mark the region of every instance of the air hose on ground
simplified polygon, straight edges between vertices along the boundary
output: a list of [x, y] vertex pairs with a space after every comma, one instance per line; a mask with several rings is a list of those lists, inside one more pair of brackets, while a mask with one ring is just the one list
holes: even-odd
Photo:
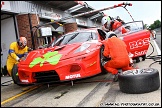
[[151, 67], [154, 63], [158, 63], [161, 64], [161, 55], [157, 55], [151, 56], [153, 54], [154, 50], [154, 48], [152, 44], [151, 43], [150, 41], [151, 47], [152, 45], [153, 50], [147, 57], [146, 55], [146, 59], [153, 59], [155, 61], [148, 66]]

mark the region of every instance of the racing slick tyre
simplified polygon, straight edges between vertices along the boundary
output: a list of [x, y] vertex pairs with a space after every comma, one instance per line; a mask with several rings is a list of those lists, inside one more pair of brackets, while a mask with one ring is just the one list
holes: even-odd
[[107, 74], [108, 73], [106, 69], [105, 70], [104, 65], [106, 62], [104, 59], [103, 50], [104, 52], [104, 46], [101, 46], [100, 51], [100, 65], [102, 73], [101, 71], [102, 74]]
[[20, 80], [17, 74], [18, 74], [18, 71], [17, 64], [15, 64], [12, 69], [11, 75], [14, 83], [17, 84], [21, 83], [20, 82]]
[[125, 71], [121, 73], [118, 75], [119, 85], [120, 90], [125, 93], [136, 94], [146, 93], [151, 92], [156, 90], [160, 87], [160, 83], [159, 74], [158, 70], [153, 68], [147, 68], [145, 69], [137, 69]]
[[16, 84], [20, 86], [27, 86], [32, 84], [22, 84], [17, 74], [18, 73], [18, 69], [17, 64], [15, 64], [12, 69], [11, 75], [13, 80], [14, 84]]

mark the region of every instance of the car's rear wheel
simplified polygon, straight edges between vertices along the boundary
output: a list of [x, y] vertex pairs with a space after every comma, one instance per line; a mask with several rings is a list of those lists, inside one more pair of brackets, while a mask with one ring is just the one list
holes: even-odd
[[102, 74], [107, 74], [108, 73], [106, 69], [105, 70], [104, 65], [105, 63], [103, 54], [104, 48], [104, 46], [101, 46], [100, 51], [100, 65], [102, 73], [101, 71]]
[[149, 68], [145, 68], [147, 69], [138, 69], [125, 71], [118, 75], [119, 85], [120, 90], [125, 93], [136, 94], [151, 92], [157, 90], [160, 86], [160, 84], [159, 73], [157, 69]]

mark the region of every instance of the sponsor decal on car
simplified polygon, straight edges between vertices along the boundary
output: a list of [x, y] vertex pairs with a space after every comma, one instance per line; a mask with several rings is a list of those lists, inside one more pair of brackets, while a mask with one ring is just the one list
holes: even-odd
[[80, 74], [74, 74], [72, 75], [65, 76], [65, 79], [70, 79], [82, 77], [81, 76]]
[[21, 82], [30, 82], [27, 80], [21, 80]]
[[92, 66], [98, 62], [95, 61], [88, 66]]
[[62, 54], [58, 54], [58, 51], [53, 51], [55, 52], [48, 52], [43, 55], [44, 58], [38, 57], [33, 60], [29, 65], [30, 68], [34, 67], [35, 65], [40, 64], [40, 67], [42, 67], [44, 62], [49, 62], [49, 64], [54, 65], [56, 65], [59, 61], [62, 56]]
[[135, 51], [135, 56], [145, 55], [147, 52], [147, 50], [143, 50], [145, 51], [142, 51], [138, 52], [140, 51]]
[[145, 39], [140, 39], [136, 41], [130, 42], [129, 43], [130, 49], [133, 49], [145, 46], [145, 45], [149, 45], [150, 39], [151, 38], [143, 38]]

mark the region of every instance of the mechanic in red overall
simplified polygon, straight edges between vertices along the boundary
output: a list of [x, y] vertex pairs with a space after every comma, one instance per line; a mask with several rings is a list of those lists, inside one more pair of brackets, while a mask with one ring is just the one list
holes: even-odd
[[125, 22], [118, 16], [117, 15], [114, 19], [122, 23], [123, 24], [125, 24]]
[[[118, 21], [119, 20], [114, 20], [109, 16], [104, 16], [101, 21], [102, 25], [102, 30], [106, 31], [107, 32], [116, 30], [116, 29], [122, 25], [122, 22]], [[121, 31], [123, 35], [125, 33], [128, 31], [123, 27], [121, 27]]]
[[130, 67], [130, 60], [127, 49], [126, 47], [127, 47], [125, 43], [120, 39], [118, 38], [114, 32], [108, 32], [108, 38], [104, 43], [105, 48], [104, 49], [103, 54], [106, 58], [107, 57], [112, 59], [108, 61], [104, 66], [104, 67], [106, 70], [114, 75], [117, 75], [118, 73], [118, 69], [122, 69], [122, 71], [130, 70], [134, 68], [132, 67]]

